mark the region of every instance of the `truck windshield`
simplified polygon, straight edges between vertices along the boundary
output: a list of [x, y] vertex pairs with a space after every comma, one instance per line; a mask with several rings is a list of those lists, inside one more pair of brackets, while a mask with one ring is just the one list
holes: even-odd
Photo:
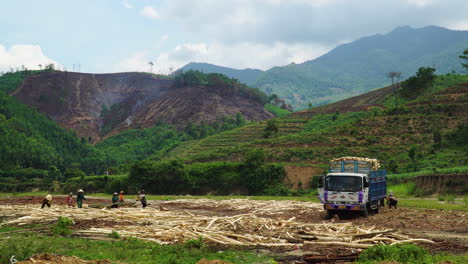
[[329, 191], [353, 192], [357, 192], [362, 190], [362, 179], [361, 177], [353, 176], [328, 176], [325, 180], [325, 189]]

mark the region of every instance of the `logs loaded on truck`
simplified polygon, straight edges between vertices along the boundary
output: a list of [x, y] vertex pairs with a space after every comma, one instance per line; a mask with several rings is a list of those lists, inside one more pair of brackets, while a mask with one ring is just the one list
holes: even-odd
[[380, 170], [380, 164], [378, 160], [374, 159], [355, 157], [341, 157], [330, 161], [329, 173], [325, 176], [320, 176], [318, 189], [320, 201], [322, 202], [326, 211], [326, 218], [330, 219], [336, 214], [340, 217], [354, 212], [358, 212], [366, 218], [371, 210], [377, 213], [384, 204], [384, 200], [386, 196], [386, 170]]

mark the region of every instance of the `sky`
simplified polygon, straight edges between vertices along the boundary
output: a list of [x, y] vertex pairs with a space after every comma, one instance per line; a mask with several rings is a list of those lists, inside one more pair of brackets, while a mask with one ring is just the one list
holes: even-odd
[[[135, 71], [149, 71], [166, 74], [190, 62], [204, 62], [238, 69], [255, 68], [266, 70], [272, 67], [307, 61], [319, 57], [339, 45], [370, 35], [387, 33], [399, 26], [410, 26], [416, 28], [434, 25], [456, 30], [468, 30], [468, 0], [170, 0], [0, 0], [0, 71], [23, 66], [35, 70], [41, 65], [53, 63], [60, 69], [96, 73]], [[149, 67], [150, 60], [155, 66]]]

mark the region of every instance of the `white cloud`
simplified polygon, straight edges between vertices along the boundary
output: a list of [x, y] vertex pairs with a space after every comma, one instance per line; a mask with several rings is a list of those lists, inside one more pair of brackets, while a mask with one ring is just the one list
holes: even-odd
[[165, 35], [161, 36], [161, 41], [165, 41], [169, 39], [169, 37], [166, 33]]
[[147, 17], [147, 18], [156, 19], [160, 18], [159, 12], [154, 8], [150, 6], [145, 6], [140, 12], [141, 15]]
[[[285, 65], [291, 63], [301, 63], [313, 59], [330, 50], [332, 48], [323, 46], [311, 44], [296, 44], [276, 43], [269, 45], [254, 43], [237, 43], [230, 45], [217, 42], [212, 44], [202, 43], [186, 43], [178, 45], [170, 51], [159, 54], [154, 62], [153, 72], [166, 74], [170, 72], [170, 68], [177, 69], [190, 62], [203, 62], [240, 69], [247, 68], [256, 68], [265, 70], [277, 65]], [[136, 53], [123, 60], [113, 68], [117, 71], [149, 71], [148, 63], [150, 51]]]
[[428, 6], [434, 3], [433, 2], [432, 0], [408, 0], [408, 2], [409, 4], [420, 8]]
[[188, 3], [184, 0], [168, 0], [161, 13], [164, 20], [177, 23], [188, 33], [195, 34], [224, 43], [243, 42], [254, 42], [269, 45], [276, 42], [293, 43], [319, 43], [323, 45], [335, 45], [344, 41], [357, 39], [361, 37], [390, 31], [399, 26], [408, 25], [415, 27], [421, 27], [429, 25], [447, 26], [466, 19], [466, 10], [468, 10], [468, 0], [362, 0], [356, 1], [346, 0], [199, 0]]
[[39, 69], [39, 64], [44, 65], [53, 63], [56, 67], [60, 66], [58, 63], [44, 55], [40, 46], [36, 45], [14, 45], [7, 49], [4, 45], [0, 45], [0, 71], [6, 71], [10, 69], [10, 67], [14, 69], [24, 66], [29, 69]]
[[127, 1], [129, 0], [123, 0], [122, 3], [123, 6], [128, 9], [132, 9], [134, 7]]
[[461, 21], [448, 25], [447, 24], [447, 28], [449, 28], [455, 30], [468, 30], [468, 20], [463, 20], [465, 21]]
[[119, 72], [134, 72], [149, 71], [149, 67], [148, 62], [150, 61], [148, 58], [148, 54], [150, 54], [146, 51], [141, 51], [143, 52], [137, 52], [133, 54], [129, 57], [123, 60], [118, 63], [113, 67], [114, 71]]

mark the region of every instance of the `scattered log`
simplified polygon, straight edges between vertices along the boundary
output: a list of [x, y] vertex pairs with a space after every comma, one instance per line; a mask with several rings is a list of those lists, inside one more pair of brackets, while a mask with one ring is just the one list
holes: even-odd
[[[87, 227], [99, 222], [99, 227], [91, 227], [75, 230], [74, 235], [96, 239], [105, 239], [112, 231], [116, 231], [123, 237], [135, 237], [164, 244], [179, 243], [202, 236], [211, 243], [225, 245], [236, 245], [278, 247], [300, 246], [305, 244], [334, 245], [343, 247], [364, 249], [379, 243], [389, 244], [408, 243], [433, 243], [429, 240], [414, 238], [403, 235], [394, 230], [379, 230], [374, 227], [357, 226], [351, 223], [339, 223], [327, 222], [314, 224], [301, 222], [290, 214], [282, 219], [281, 214], [292, 209], [321, 210], [318, 204], [289, 201], [254, 201], [243, 199], [216, 201], [205, 199], [189, 200], [190, 205], [197, 207], [209, 207], [227, 209], [231, 209], [240, 213], [229, 216], [214, 216], [198, 215], [187, 210], [165, 210], [162, 204], [157, 208], [121, 208], [109, 209], [85, 208], [81, 209], [62, 206], [55, 206], [49, 209], [42, 209], [29, 205], [0, 205], [0, 217], [6, 219], [0, 225], [24, 225], [42, 223], [54, 223], [60, 215], [68, 217], [79, 223], [90, 223]], [[187, 200], [182, 200], [183, 204], [187, 204]], [[281, 215], [272, 218], [272, 214]]]
[[356, 254], [344, 255], [331, 255], [333, 256], [326, 255], [322, 255], [318, 256], [314, 255], [307, 255], [303, 256], [303, 260], [307, 263], [342, 263], [353, 262], [358, 259], [358, 253], [354, 253]]

